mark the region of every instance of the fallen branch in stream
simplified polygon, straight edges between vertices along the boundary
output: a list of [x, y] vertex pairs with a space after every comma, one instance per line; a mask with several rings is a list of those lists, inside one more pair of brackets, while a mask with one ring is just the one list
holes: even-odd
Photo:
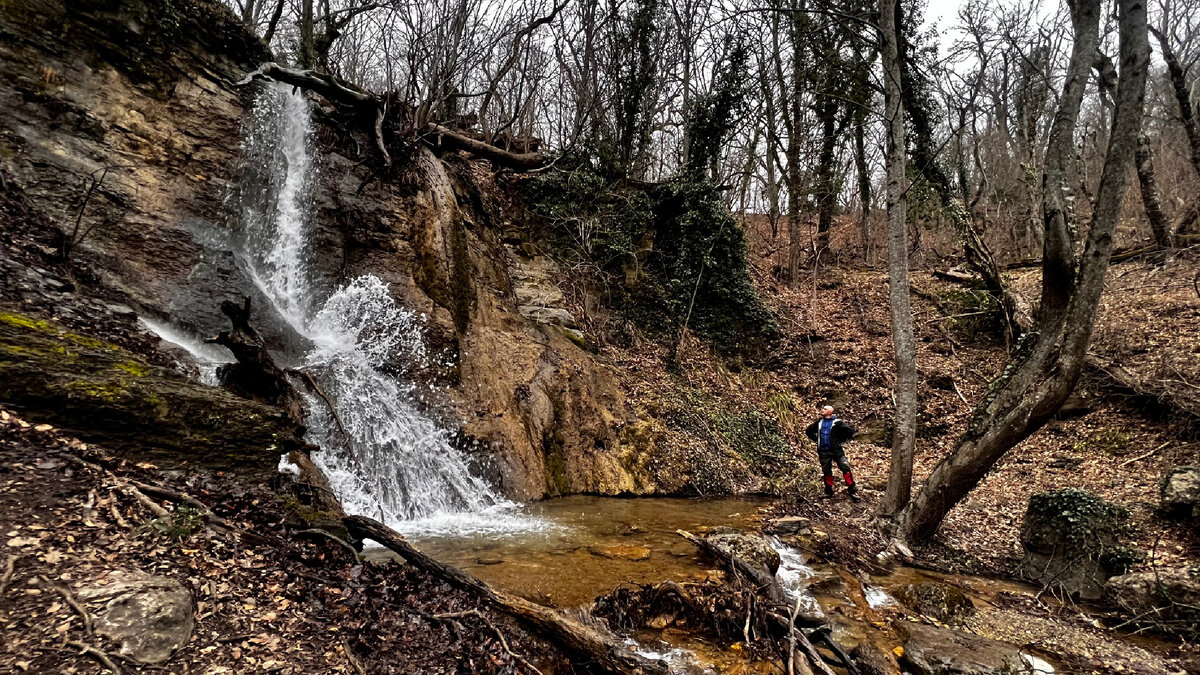
[[604, 672], [631, 675], [665, 674], [669, 672], [664, 662], [645, 658], [614, 637], [562, 615], [558, 612], [521, 598], [498, 591], [479, 579], [463, 571], [440, 562], [414, 548], [400, 533], [373, 519], [361, 516], [348, 516], [341, 520], [351, 534], [362, 539], [370, 539], [397, 553], [416, 568], [464, 589], [478, 594], [480, 598], [498, 610], [534, 627], [569, 651], [588, 660]]
[[[743, 640], [749, 653], [775, 652], [782, 657], [782, 666], [791, 675], [835, 675], [828, 663], [841, 667], [852, 675], [859, 675], [857, 664], [830, 638], [828, 620], [821, 614], [803, 611], [801, 600], [788, 598], [777, 578], [765, 565], [752, 563], [707, 539], [679, 529], [677, 533], [729, 571], [725, 579], [683, 584], [670, 581], [648, 586], [625, 585], [598, 599], [594, 611], [619, 629], [629, 631], [647, 628], [661, 629], [673, 625], [692, 632], [701, 631], [710, 639], [720, 642]], [[814, 642], [827, 644], [834, 657], [827, 657], [814, 646]]]

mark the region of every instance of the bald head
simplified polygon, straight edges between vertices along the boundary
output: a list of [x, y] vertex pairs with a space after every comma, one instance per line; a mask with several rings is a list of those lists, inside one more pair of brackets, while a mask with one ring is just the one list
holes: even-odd
[[834, 407], [827, 405], [822, 407], [820, 411], [821, 416], [826, 418], [831, 417], [834, 413]]

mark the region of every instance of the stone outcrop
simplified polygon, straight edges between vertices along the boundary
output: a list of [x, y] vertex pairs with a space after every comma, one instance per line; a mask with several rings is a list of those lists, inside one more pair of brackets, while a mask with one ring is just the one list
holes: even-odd
[[175, 651], [188, 642], [194, 629], [192, 596], [188, 588], [176, 579], [142, 573], [113, 572], [107, 584], [82, 588], [77, 594], [95, 618], [96, 632], [118, 642], [120, 654], [142, 664], [155, 665], [165, 663]]
[[219, 388], [199, 386], [176, 371], [151, 364], [121, 346], [67, 330], [57, 324], [0, 308], [0, 388], [4, 401], [27, 413], [31, 419], [51, 423], [89, 442], [100, 443], [112, 451], [168, 465], [187, 459], [191, 464], [263, 477], [272, 475], [281, 452], [303, 448], [302, 429], [280, 409], [241, 398]]
[[1030, 671], [1017, 646], [1011, 644], [980, 637], [958, 630], [905, 622], [899, 625], [900, 632], [905, 635], [902, 662], [908, 672], [918, 675], [1015, 675]]
[[1109, 579], [1105, 587], [1105, 600], [1125, 611], [1138, 625], [1166, 628], [1194, 638], [1200, 630], [1200, 567], [1178, 568], [1126, 574]]
[[[241, 125], [258, 85], [239, 87], [234, 83], [270, 56], [226, 8], [210, 0], [169, 3], [161, 13], [133, 0], [17, 0], [0, 7], [0, 42], [0, 179], [36, 209], [31, 218], [58, 234], [35, 244], [46, 256], [63, 258], [55, 242], [70, 248], [68, 268], [88, 271], [78, 288], [116, 303], [138, 315], [164, 319], [196, 335], [210, 336], [227, 327], [220, 301], [253, 297], [251, 321], [271, 350], [301, 351], [236, 261], [238, 227], [231, 187], [237, 177]], [[399, 302], [423, 317], [434, 365], [415, 374], [444, 395], [435, 412], [478, 450], [480, 463], [508, 497], [522, 500], [569, 493], [709, 493], [753, 486], [756, 482], [740, 457], [694, 457], [703, 452], [662, 442], [654, 424], [636, 417], [611, 366], [589, 347], [577, 314], [556, 284], [561, 272], [522, 237], [521, 209], [508, 200], [486, 163], [464, 161], [458, 154], [417, 147], [392, 176], [375, 176], [359, 154], [367, 144], [314, 98], [319, 170], [314, 183], [312, 272], [328, 290], [366, 273], [383, 279]], [[46, 314], [59, 320], [74, 312], [69, 278], [61, 300], [43, 302]], [[45, 283], [13, 299], [27, 304]]]
[[1161, 502], [1164, 512], [1175, 517], [1190, 518], [1194, 524], [1200, 524], [1200, 467], [1185, 465], [1172, 468], [1163, 479], [1161, 487]]

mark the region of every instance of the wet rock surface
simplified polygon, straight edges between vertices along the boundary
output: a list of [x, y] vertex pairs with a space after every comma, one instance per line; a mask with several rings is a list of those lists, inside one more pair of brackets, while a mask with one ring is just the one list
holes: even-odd
[[603, 558], [636, 561], [648, 560], [651, 556], [651, 551], [648, 547], [636, 545], [625, 545], [599, 545], [589, 546], [587, 550], [592, 555]]
[[733, 556], [758, 566], [765, 567], [772, 576], [777, 572], [781, 563], [779, 553], [774, 549], [766, 538], [760, 535], [740, 532], [717, 532], [704, 537], [707, 542]]
[[166, 662], [176, 650], [188, 642], [193, 632], [193, 604], [190, 591], [176, 579], [142, 573], [113, 572], [110, 576], [108, 584], [81, 589], [78, 594], [81, 600], [93, 607], [96, 631], [120, 644], [120, 653], [142, 664], [161, 664]]
[[961, 623], [964, 618], [974, 614], [975, 606], [962, 590], [947, 584], [935, 582], [924, 582], [916, 584], [905, 584], [894, 590], [892, 594], [894, 598], [912, 610], [922, 615], [930, 617], [947, 624]]
[[85, 441], [100, 442], [141, 459], [171, 465], [183, 462], [265, 478], [273, 475], [281, 452], [306, 447], [300, 436], [302, 430], [279, 409], [255, 403], [214, 387], [201, 386], [173, 370], [150, 364], [118, 345], [69, 331], [55, 323], [0, 308], [0, 387], [5, 401], [19, 406], [33, 418], [77, 433]]
[[914, 675], [1014, 675], [1027, 671], [1018, 646], [972, 635], [962, 631], [946, 628], [940, 628], [913, 623], [904, 623], [898, 627], [904, 635], [902, 664]]

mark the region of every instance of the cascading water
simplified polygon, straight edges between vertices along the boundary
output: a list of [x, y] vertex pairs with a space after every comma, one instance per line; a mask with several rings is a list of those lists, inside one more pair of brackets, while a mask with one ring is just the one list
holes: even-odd
[[297, 360], [318, 379], [333, 401], [340, 427], [324, 402], [313, 397], [308, 406], [309, 440], [322, 450], [314, 456], [347, 511], [377, 517], [404, 530], [521, 529], [530, 522], [501, 512], [511, 506], [469, 470], [467, 457], [450, 442], [448, 434], [414, 405], [418, 393], [412, 385], [380, 371], [383, 365], [418, 364], [427, 357], [419, 323], [414, 313], [396, 305], [384, 283], [374, 276], [362, 276], [333, 291], [322, 303], [308, 260], [312, 240], [308, 204], [314, 180], [311, 119], [307, 100], [287, 86], [277, 85], [263, 88], [248, 121], [242, 146], [242, 179], [232, 204], [241, 222], [241, 254], [252, 279], [290, 329], [311, 343], [311, 349]]

